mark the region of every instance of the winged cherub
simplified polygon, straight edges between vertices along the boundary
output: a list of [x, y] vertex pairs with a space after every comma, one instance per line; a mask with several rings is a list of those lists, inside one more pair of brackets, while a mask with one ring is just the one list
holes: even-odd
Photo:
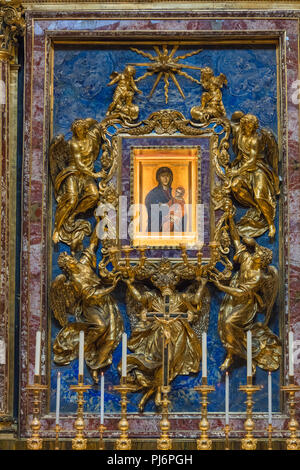
[[114, 92], [112, 103], [109, 106], [107, 111], [106, 116], [111, 117], [109, 116], [119, 117], [126, 120], [131, 121], [137, 119], [139, 110], [138, 106], [132, 103], [135, 93], [143, 93], [137, 87], [134, 79], [136, 71], [134, 66], [127, 65], [124, 70], [124, 71], [120, 73], [114, 72], [110, 75], [111, 80], [108, 84], [109, 87], [117, 83], [117, 86]]
[[201, 78], [200, 83], [206, 91], [202, 94], [201, 99], [201, 106], [194, 106], [191, 110], [191, 115], [193, 119], [198, 120], [202, 122], [206, 122], [210, 119], [215, 118], [225, 117], [226, 113], [224, 105], [222, 99], [222, 93], [221, 88], [225, 85], [227, 85], [227, 80], [226, 76], [222, 72], [219, 76], [215, 76], [213, 71], [210, 67], [206, 67], [201, 69]]
[[[64, 252], [59, 255], [58, 264], [64, 273], [57, 276], [51, 284], [50, 293], [50, 305], [55, 317], [62, 327], [55, 340], [53, 348], [55, 363], [62, 365], [67, 365], [78, 356], [79, 338], [80, 329], [85, 332], [85, 361], [95, 382], [97, 383], [99, 371], [112, 363], [112, 353], [119, 343], [123, 330], [123, 322], [116, 302], [110, 294], [114, 289], [119, 279], [116, 275], [109, 286], [105, 285], [103, 279], [99, 278], [95, 272], [96, 264], [95, 248], [99, 242], [95, 230], [91, 238], [91, 242], [88, 248], [84, 250], [79, 260]], [[75, 317], [76, 322], [68, 322], [68, 315]]]

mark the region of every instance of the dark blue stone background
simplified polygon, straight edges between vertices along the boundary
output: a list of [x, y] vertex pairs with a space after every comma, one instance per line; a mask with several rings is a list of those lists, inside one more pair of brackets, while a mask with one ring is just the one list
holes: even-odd
[[[109, 75], [114, 71], [122, 71], [127, 63], [149, 61], [124, 46], [111, 45], [106, 47], [91, 48], [75, 46], [71, 49], [56, 48], [55, 53], [54, 76], [54, 105], [53, 136], [63, 132], [67, 139], [71, 137], [70, 126], [75, 118], [93, 117], [99, 121], [103, 119], [111, 101], [115, 87], [108, 87]], [[223, 89], [223, 101], [229, 118], [236, 109], [252, 113], [258, 116], [261, 126], [270, 128], [277, 137], [277, 80], [275, 47], [266, 45], [260, 46], [251, 46], [205, 47], [204, 51], [181, 62], [201, 67], [210, 66], [216, 74], [223, 73], [227, 76], [228, 86]], [[152, 76], [138, 83], [138, 87], [143, 91], [143, 95], [136, 95], [135, 102], [140, 108], [139, 119], [147, 118], [151, 112], [163, 109], [177, 109], [190, 119], [190, 107], [200, 104], [201, 87], [181, 76], [177, 77], [186, 97], [182, 98], [174, 84], [170, 79], [169, 102], [165, 104], [163, 80], [158, 86], [151, 99], [147, 98], [157, 76]], [[208, 357], [209, 383], [215, 385], [216, 391], [210, 395], [209, 411], [224, 412], [224, 375], [220, 373], [219, 367], [225, 358], [225, 352], [220, 341], [217, 330], [218, 313], [223, 294], [210, 286], [212, 296], [210, 320], [208, 335]], [[201, 373], [197, 376], [179, 376], [173, 382], [170, 396], [172, 412], [199, 412], [199, 396], [193, 390], [194, 386], [200, 383]], [[57, 370], [62, 370], [62, 382], [61, 411], [65, 413], [76, 411], [76, 395], [69, 390], [69, 386], [76, 383], [78, 371], [78, 360], [65, 367], [58, 367], [51, 361], [51, 411], [55, 411], [56, 381]], [[113, 385], [120, 383], [117, 368], [121, 355], [121, 344], [114, 352], [112, 366], [105, 371], [105, 413], [120, 412], [119, 396], [112, 389]], [[245, 361], [237, 359], [230, 371], [230, 408], [232, 412], [245, 411], [245, 394], [238, 391], [239, 384], [245, 383], [246, 375]], [[259, 411], [267, 411], [267, 372], [257, 368], [256, 383], [264, 385], [263, 391], [256, 393], [254, 410]], [[85, 411], [99, 412], [99, 388], [94, 386], [92, 390], [85, 394]], [[272, 245], [266, 234], [257, 239], [260, 244], [274, 249], [273, 265], [279, 266], [278, 215], [276, 220], [277, 232], [276, 240]], [[125, 296], [125, 288], [121, 283], [115, 294], [124, 320], [126, 332], [130, 335], [130, 325], [126, 317]], [[273, 410], [279, 412], [279, 371], [273, 373]], [[52, 279], [61, 272], [56, 263], [60, 251], [69, 251], [67, 246], [62, 244], [53, 251]], [[279, 303], [277, 300], [270, 324], [272, 330], [279, 335]], [[141, 394], [130, 395], [129, 412], [137, 412], [137, 404]], [[184, 45], [176, 52], [175, 57], [200, 47]], [[59, 330], [59, 324], [53, 319], [51, 336], [53, 342]], [[137, 45], [139, 49], [146, 50], [155, 55], [153, 48], [146, 45]], [[153, 400], [149, 400], [145, 411], [155, 411]], [[87, 368], [85, 372], [85, 383], [93, 384]], [[190, 74], [199, 80], [199, 71], [185, 69]], [[146, 71], [145, 67], [137, 67], [137, 78]], [[245, 212], [239, 209], [238, 216]], [[99, 162], [94, 167], [99, 170]]]

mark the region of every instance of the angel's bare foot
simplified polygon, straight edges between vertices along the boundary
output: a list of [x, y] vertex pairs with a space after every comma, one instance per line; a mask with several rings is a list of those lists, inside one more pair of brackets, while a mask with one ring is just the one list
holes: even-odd
[[98, 384], [99, 381], [98, 372], [97, 370], [93, 370], [92, 373], [92, 377], [95, 383]]
[[274, 224], [273, 224], [269, 226], [269, 238], [274, 238], [276, 231]]
[[225, 360], [221, 366], [220, 365], [220, 370], [222, 370], [223, 371], [228, 369], [232, 363], [233, 361], [232, 355], [228, 354]]
[[255, 375], [256, 373], [256, 366], [252, 361], [252, 375]]
[[52, 240], [56, 245], [59, 241], [59, 235], [58, 231], [55, 230], [53, 233]]

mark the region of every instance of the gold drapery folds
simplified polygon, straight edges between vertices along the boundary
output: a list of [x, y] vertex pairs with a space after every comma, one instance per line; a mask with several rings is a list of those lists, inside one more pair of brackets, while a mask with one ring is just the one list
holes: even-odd
[[20, 1], [16, 0], [7, 1], [3, 0], [0, 0], [0, 60], [10, 61], [15, 55], [15, 51], [17, 42], [19, 37], [24, 35], [26, 23], [23, 17], [24, 10], [22, 6]]

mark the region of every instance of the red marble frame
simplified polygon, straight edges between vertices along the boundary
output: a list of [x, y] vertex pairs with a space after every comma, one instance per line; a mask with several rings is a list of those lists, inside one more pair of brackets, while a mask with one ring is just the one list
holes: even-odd
[[[298, 105], [292, 103], [292, 83], [298, 79], [299, 51], [299, 18], [292, 12], [269, 11], [233, 12], [218, 11], [210, 12], [123, 12], [34, 12], [26, 11], [27, 30], [25, 44], [25, 94], [22, 243], [21, 274], [20, 383], [20, 434], [22, 438], [29, 435], [33, 404], [25, 389], [26, 385], [33, 382], [34, 370], [35, 334], [38, 329], [43, 330], [42, 345], [42, 366], [43, 382], [49, 383], [49, 318], [47, 300], [49, 244], [48, 207], [49, 191], [48, 160], [50, 95], [49, 66], [51, 43], [54, 39], [82, 40], [86, 41], [105, 38], [109, 40], [148, 37], [160, 39], [168, 39], [180, 36], [186, 39], [201, 39], [204, 35], [214, 37], [225, 34], [232, 37], [253, 38], [278, 38], [281, 44], [281, 105], [283, 172], [283, 205], [282, 224], [284, 247], [282, 270], [285, 289], [284, 309], [285, 345], [289, 328], [293, 328], [295, 340], [300, 340], [300, 328], [296, 319], [300, 312], [299, 292], [300, 252], [300, 171], [298, 147], [299, 125]], [[159, 416], [134, 414], [129, 416], [131, 437], [156, 437], [159, 433]], [[171, 433], [175, 438], [198, 436], [199, 415], [176, 414], [171, 416]], [[41, 433], [44, 437], [54, 437], [55, 415], [49, 413], [47, 392], [42, 398]], [[220, 414], [210, 414], [212, 437], [222, 437], [224, 417]], [[62, 437], [73, 437], [74, 415], [61, 416]], [[288, 422], [286, 410], [273, 418], [277, 437], [282, 436]], [[97, 437], [98, 420], [95, 414], [86, 414], [87, 436]], [[119, 434], [117, 430], [118, 415], [108, 415], [106, 422], [109, 437], [114, 437]], [[238, 414], [232, 418], [233, 435], [239, 436], [243, 428], [244, 415]], [[258, 434], [267, 428], [267, 415], [257, 413], [255, 417]], [[41, 209], [41, 217], [38, 221], [31, 217], [32, 205]], [[287, 358], [285, 346], [283, 382], [287, 382]], [[295, 364], [295, 381], [300, 384], [300, 366]], [[87, 30], [90, 24], [96, 25], [95, 21], [99, 21], [97, 29]], [[298, 401], [297, 414], [300, 419], [300, 405]], [[87, 22], [77, 23], [79, 19]]]

